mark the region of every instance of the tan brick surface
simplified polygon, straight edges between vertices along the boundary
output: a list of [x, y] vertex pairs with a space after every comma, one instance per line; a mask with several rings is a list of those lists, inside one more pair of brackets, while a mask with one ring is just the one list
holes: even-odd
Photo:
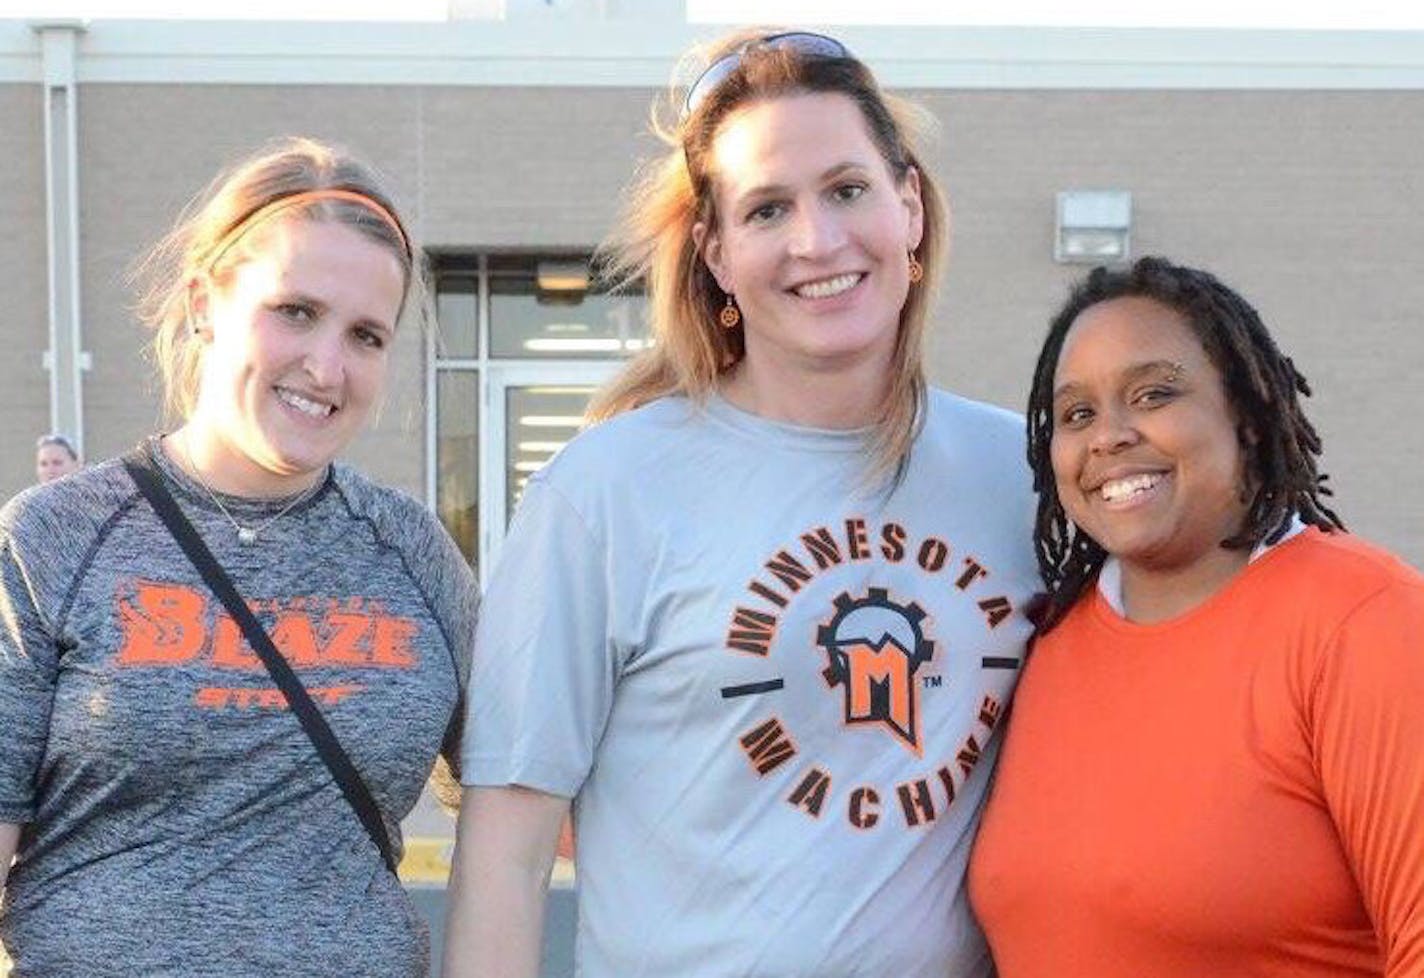
[[[1046, 320], [1080, 270], [1053, 264], [1053, 194], [1066, 189], [1122, 188], [1134, 193], [1134, 251], [1161, 253], [1214, 268], [1251, 298], [1318, 390], [1310, 408], [1327, 442], [1327, 463], [1344, 514], [1353, 527], [1424, 565], [1424, 444], [1419, 376], [1424, 365], [1424, 281], [1417, 264], [1424, 247], [1424, 180], [1415, 158], [1424, 130], [1424, 92], [1215, 92], [941, 91], [922, 98], [940, 124], [929, 165], [951, 194], [955, 228], [950, 268], [930, 346], [931, 373], [940, 384], [1019, 408]], [[85, 389], [91, 444], [99, 454], [118, 452], [154, 425], [156, 412], [123, 273], [137, 252], [161, 233], [183, 202], [226, 160], [267, 137], [302, 132], [343, 142], [373, 158], [391, 176], [424, 239], [439, 248], [591, 247], [608, 228], [634, 163], [658, 148], [644, 130], [651, 91], [624, 89], [85, 85], [79, 89], [84, 320], [96, 364]], [[38, 86], [0, 86], [0, 127], [10, 165], [0, 170], [0, 213], [11, 233], [0, 238], [0, 279], [7, 297], [0, 379], [0, 493], [28, 482], [30, 441], [48, 395], [33, 344], [43, 341], [43, 185]], [[419, 492], [423, 467], [422, 350], [416, 336], [399, 342], [390, 400], [376, 430], [355, 449], [353, 459], [378, 477]]]

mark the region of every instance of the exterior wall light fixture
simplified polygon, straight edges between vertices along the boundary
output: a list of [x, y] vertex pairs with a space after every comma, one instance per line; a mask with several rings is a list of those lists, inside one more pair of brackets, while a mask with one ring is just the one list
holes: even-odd
[[1130, 252], [1130, 235], [1132, 219], [1132, 199], [1129, 191], [1064, 191], [1057, 194], [1054, 259], [1060, 263], [1108, 264], [1128, 261]]

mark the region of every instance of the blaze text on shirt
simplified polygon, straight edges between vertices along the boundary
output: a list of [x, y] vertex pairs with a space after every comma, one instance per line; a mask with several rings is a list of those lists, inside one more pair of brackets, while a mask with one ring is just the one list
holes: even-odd
[[[265, 674], [265, 668], [246, 641], [237, 623], [205, 592], [180, 584], [130, 579], [120, 583], [116, 600], [122, 639], [115, 661], [123, 668], [162, 668], [202, 664], [214, 669]], [[291, 598], [249, 601], [249, 606], [263, 621], [273, 642], [296, 671], [345, 668], [410, 669], [418, 663], [414, 645], [420, 626], [410, 619], [390, 614], [380, 602], [360, 597], [295, 596]], [[286, 708], [285, 696], [273, 688], [207, 686], [198, 691], [194, 703], [206, 708]], [[308, 689], [319, 703], [336, 703], [362, 688], [358, 685], [346, 684]]]

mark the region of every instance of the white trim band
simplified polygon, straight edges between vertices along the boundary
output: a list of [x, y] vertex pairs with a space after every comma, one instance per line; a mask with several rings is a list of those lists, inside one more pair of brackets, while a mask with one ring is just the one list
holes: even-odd
[[[693, 41], [715, 37], [720, 28], [674, 22], [640, 25], [571, 19], [566, 21], [457, 21], [438, 23], [360, 23], [172, 21], [94, 21], [79, 38], [76, 70], [79, 83], [228, 84], [359, 84], [489, 86], [663, 87], [679, 54]], [[1424, 89], [1424, 32], [1156, 29], [857, 27], [835, 31], [890, 87], [923, 89]], [[42, 71], [37, 33], [22, 21], [0, 21], [0, 82], [38, 82]]]

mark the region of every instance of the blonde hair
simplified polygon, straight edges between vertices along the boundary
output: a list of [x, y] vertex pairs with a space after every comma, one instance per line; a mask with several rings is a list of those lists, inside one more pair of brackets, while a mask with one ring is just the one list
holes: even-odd
[[[341, 148], [306, 138], [289, 138], [267, 147], [225, 170], [185, 207], [173, 229], [136, 264], [132, 278], [146, 283], [138, 308], [139, 317], [154, 333], [148, 350], [163, 389], [165, 410], [171, 420], [187, 419], [197, 404], [204, 344], [197, 340], [191, 319], [190, 290], [194, 282], [205, 277], [218, 283], [262, 245], [261, 227], [270, 215], [341, 224], [356, 230], [389, 249], [400, 263], [405, 287], [398, 321], [415, 320], [422, 330], [429, 320], [429, 291], [420, 253], [379, 177], [371, 167]], [[314, 195], [287, 208], [273, 207], [280, 200], [305, 194]]]
[[917, 138], [927, 127], [927, 114], [906, 102], [883, 93], [867, 67], [855, 59], [808, 56], [783, 46], [757, 46], [754, 42], [775, 32], [758, 30], [737, 32], [685, 56], [675, 78], [740, 50], [740, 61], [687, 116], [679, 118], [684, 93], [675, 81], [663, 103], [653, 105], [652, 129], [669, 149], [648, 165], [630, 190], [619, 224], [600, 250], [607, 277], [616, 285], [642, 281], [649, 297], [654, 345], [630, 363], [591, 403], [587, 417], [596, 422], [672, 393], [705, 400], [721, 376], [745, 355], [742, 328], [724, 329], [717, 320], [726, 298], [699, 254], [691, 233], [697, 222], [714, 227], [717, 219], [710, 167], [713, 143], [722, 122], [736, 109], [751, 102], [804, 92], [843, 94], [858, 106], [873, 140], [896, 180], [905, 180], [911, 167], [918, 172], [923, 214], [923, 235], [915, 254], [925, 270], [923, 280], [912, 285], [901, 313], [890, 384], [884, 397], [870, 445], [872, 477], [892, 475], [906, 458], [918, 430], [925, 394], [923, 338], [939, 277], [939, 267], [946, 242], [947, 213], [941, 194], [916, 149]]

